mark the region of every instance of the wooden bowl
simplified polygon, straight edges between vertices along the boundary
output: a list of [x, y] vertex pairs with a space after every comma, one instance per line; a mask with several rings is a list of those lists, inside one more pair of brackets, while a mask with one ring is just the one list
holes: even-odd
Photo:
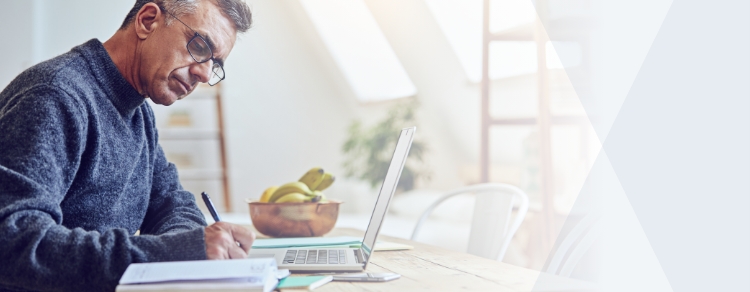
[[339, 209], [339, 205], [343, 202], [333, 201], [329, 201], [321, 203], [265, 203], [248, 200], [251, 220], [253, 225], [257, 231], [267, 236], [276, 237], [306, 237], [321, 236], [332, 230], [337, 220]]

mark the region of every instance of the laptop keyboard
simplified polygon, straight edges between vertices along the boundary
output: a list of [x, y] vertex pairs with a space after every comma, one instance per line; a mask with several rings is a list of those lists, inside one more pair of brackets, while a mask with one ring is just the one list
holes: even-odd
[[327, 249], [325, 250], [287, 250], [283, 262], [287, 264], [346, 264], [346, 250], [331, 250]]

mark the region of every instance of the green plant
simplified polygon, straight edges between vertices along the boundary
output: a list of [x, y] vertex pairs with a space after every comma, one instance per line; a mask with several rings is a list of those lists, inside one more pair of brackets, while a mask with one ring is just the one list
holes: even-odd
[[[402, 128], [414, 126], [415, 122], [414, 113], [418, 103], [414, 98], [404, 103], [399, 104], [391, 108], [383, 120], [370, 127], [364, 127], [361, 121], [354, 121], [348, 129], [348, 138], [342, 148], [345, 158], [343, 166], [347, 177], [355, 177], [367, 181], [374, 188], [379, 186], [384, 180], [398, 137], [398, 133]], [[397, 190], [406, 191], [413, 189], [416, 181], [420, 179], [429, 179], [430, 173], [423, 167], [423, 155], [426, 150], [424, 143], [415, 136], [405, 167], [402, 172]]]

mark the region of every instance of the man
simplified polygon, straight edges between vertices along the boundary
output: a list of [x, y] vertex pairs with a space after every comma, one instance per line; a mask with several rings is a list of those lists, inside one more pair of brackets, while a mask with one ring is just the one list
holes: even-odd
[[138, 0], [120, 29], [103, 44], [94, 39], [60, 56], [37, 65], [23, 72], [0, 93], [0, 290], [112, 291], [129, 263], [142, 262], [245, 258], [256, 235], [242, 227], [219, 222], [208, 227], [192, 195], [180, 186], [174, 165], [168, 162], [159, 144], [152, 110], [145, 99], [149, 98], [157, 104], [168, 105], [190, 94], [199, 82], [214, 84], [224, 79], [223, 63], [233, 46], [238, 32], [245, 32], [251, 24], [251, 13], [242, 0]]

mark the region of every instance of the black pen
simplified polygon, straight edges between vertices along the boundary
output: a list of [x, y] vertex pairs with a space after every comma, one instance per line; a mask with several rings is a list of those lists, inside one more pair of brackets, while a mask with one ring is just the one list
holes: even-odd
[[209, 195], [204, 192], [202, 192], [202, 198], [204, 202], [212, 216], [215, 222], [220, 222], [220, 218], [209, 196]]
[[[212, 216], [215, 222], [219, 222], [221, 221], [219, 216], [209, 196], [209, 195], [202, 191], [201, 195], [204, 202]], [[237, 246], [242, 247], [241, 243], [237, 242], [236, 241]]]

